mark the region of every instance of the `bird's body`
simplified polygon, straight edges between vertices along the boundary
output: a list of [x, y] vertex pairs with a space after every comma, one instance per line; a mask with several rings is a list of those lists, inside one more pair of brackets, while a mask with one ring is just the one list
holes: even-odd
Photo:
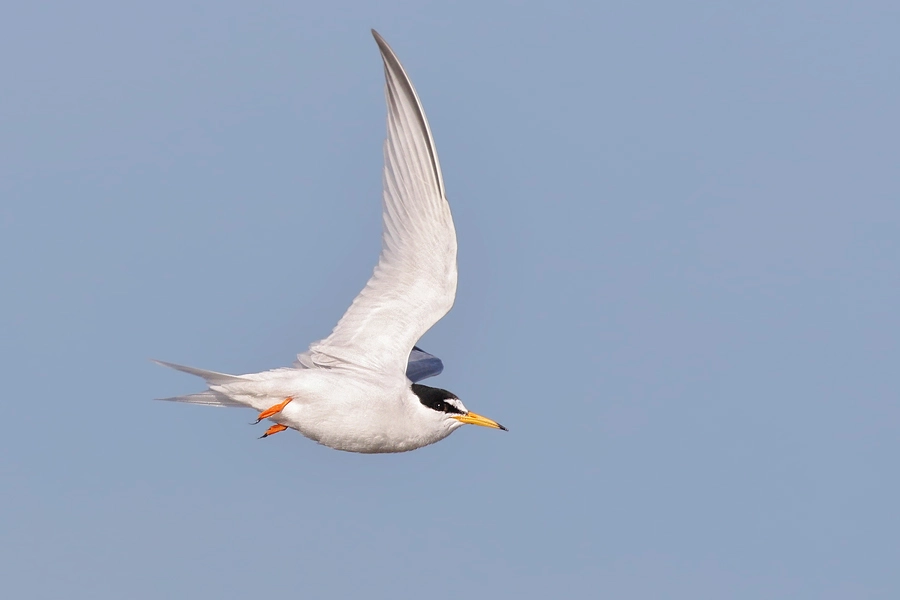
[[399, 452], [415, 449], [441, 440], [463, 423], [446, 419], [446, 427], [433, 427], [435, 412], [422, 404], [411, 388], [411, 383], [404, 375], [393, 380], [362, 370], [352, 373], [339, 369], [311, 369], [281, 368], [247, 375], [233, 376], [203, 371], [169, 363], [160, 363], [207, 379], [210, 391], [195, 395], [172, 399], [222, 406], [245, 406], [261, 412], [289, 398], [293, 399], [268, 420], [298, 431], [310, 439], [339, 450], [368, 453]]
[[457, 286], [456, 234], [430, 129], [412, 84], [392, 50], [374, 30], [385, 66], [388, 130], [384, 148], [385, 159], [383, 204], [384, 216], [381, 257], [372, 277], [328, 337], [311, 345], [308, 351], [299, 355], [293, 366], [245, 375], [228, 375], [159, 361], [165, 365], [206, 379], [208, 391], [167, 400], [215, 406], [242, 406], [260, 411], [259, 420], [267, 419], [275, 423], [263, 437], [290, 428], [319, 443], [340, 450], [365, 453], [404, 452], [437, 442], [465, 423], [504, 429], [497, 423], [468, 411], [453, 393], [414, 383], [441, 372], [442, 362], [414, 346], [420, 337], [452, 308]]

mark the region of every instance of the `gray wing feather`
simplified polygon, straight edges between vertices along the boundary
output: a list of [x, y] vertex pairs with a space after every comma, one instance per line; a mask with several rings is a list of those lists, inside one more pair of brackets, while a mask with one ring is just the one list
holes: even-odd
[[413, 383], [438, 375], [443, 371], [443, 364], [440, 359], [422, 350], [416, 346], [410, 354], [408, 361], [406, 375]]

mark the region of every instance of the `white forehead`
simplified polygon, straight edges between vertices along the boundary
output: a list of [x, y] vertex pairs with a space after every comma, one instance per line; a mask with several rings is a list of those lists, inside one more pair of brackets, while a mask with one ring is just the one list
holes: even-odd
[[446, 403], [465, 413], [468, 412], [464, 405], [459, 399], [455, 398], [450, 398], [445, 400]]

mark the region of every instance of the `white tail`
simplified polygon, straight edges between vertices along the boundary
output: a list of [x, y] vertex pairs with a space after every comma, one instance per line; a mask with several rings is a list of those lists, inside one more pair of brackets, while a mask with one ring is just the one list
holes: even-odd
[[[221, 393], [211, 390], [189, 395], [158, 399], [165, 401], [181, 402], [201, 405], [223, 407], [245, 407], [247, 406], [238, 402]], [[243, 377], [195, 368], [157, 360], [153, 360], [155, 363], [186, 373], [204, 378], [209, 385], [220, 385], [244, 379]]]

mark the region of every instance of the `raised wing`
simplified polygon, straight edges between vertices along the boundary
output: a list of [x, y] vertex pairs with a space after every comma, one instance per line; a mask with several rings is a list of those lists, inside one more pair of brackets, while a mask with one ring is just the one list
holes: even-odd
[[355, 367], [403, 375], [406, 371], [408, 357], [418, 339], [451, 309], [454, 302], [457, 282], [457, 241], [435, 147], [426, 118], [413, 86], [396, 56], [380, 35], [373, 30], [385, 67], [387, 111], [387, 136], [384, 145], [382, 252], [372, 277], [341, 319], [329, 337], [313, 344], [308, 352], [300, 355], [300, 361], [322, 367]]

